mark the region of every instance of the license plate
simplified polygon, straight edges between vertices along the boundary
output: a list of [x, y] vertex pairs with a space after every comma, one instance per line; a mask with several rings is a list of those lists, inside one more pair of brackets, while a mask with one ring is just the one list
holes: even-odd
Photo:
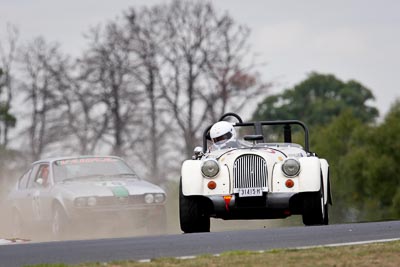
[[261, 188], [242, 188], [240, 189], [239, 190], [239, 197], [249, 197], [262, 196], [263, 193]]

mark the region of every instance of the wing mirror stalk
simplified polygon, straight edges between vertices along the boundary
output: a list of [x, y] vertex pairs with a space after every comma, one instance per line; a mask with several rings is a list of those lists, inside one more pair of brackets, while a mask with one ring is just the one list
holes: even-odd
[[201, 158], [204, 155], [202, 147], [198, 146], [196, 147], [195, 147], [194, 151], [194, 155], [192, 157], [193, 160]]

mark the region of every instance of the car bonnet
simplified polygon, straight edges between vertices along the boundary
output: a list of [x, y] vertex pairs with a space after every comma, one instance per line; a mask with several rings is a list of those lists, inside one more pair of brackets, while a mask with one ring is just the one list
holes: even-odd
[[78, 196], [103, 196], [136, 195], [141, 195], [147, 193], [166, 193], [158, 186], [143, 180], [129, 179], [109, 179], [111, 180], [93, 181], [70, 181], [62, 183], [59, 183], [54, 186], [60, 190], [68, 191], [71, 194]]

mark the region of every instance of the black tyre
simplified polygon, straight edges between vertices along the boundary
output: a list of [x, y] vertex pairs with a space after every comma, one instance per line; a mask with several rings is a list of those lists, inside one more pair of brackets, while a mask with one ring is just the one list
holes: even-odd
[[302, 217], [304, 225], [308, 226], [315, 225], [328, 225], [329, 221], [328, 210], [328, 203], [324, 205], [325, 199], [323, 183], [321, 179], [321, 189], [317, 192], [309, 193], [305, 195], [303, 205], [303, 212]]
[[207, 211], [206, 203], [201, 197], [191, 196], [187, 197], [183, 195], [182, 188], [182, 182], [180, 182], [179, 199], [179, 208], [180, 222], [181, 230], [185, 233], [210, 232], [210, 217]]
[[53, 210], [51, 225], [51, 231], [54, 239], [57, 240], [65, 239], [67, 237], [69, 226], [70, 225], [68, 217], [60, 204], [55, 204]]

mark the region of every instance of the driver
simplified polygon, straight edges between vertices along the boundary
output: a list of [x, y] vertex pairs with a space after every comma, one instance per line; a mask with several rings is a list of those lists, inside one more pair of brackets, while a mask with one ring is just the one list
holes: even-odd
[[231, 123], [230, 123], [226, 121], [219, 121], [212, 126], [210, 130], [210, 135], [213, 145], [218, 149], [229, 148], [238, 146], [236, 136], [236, 131]]
[[41, 169], [40, 173], [39, 178], [43, 179], [43, 181], [42, 185], [45, 187], [47, 187], [49, 184], [49, 169], [48, 165], [44, 165]]

